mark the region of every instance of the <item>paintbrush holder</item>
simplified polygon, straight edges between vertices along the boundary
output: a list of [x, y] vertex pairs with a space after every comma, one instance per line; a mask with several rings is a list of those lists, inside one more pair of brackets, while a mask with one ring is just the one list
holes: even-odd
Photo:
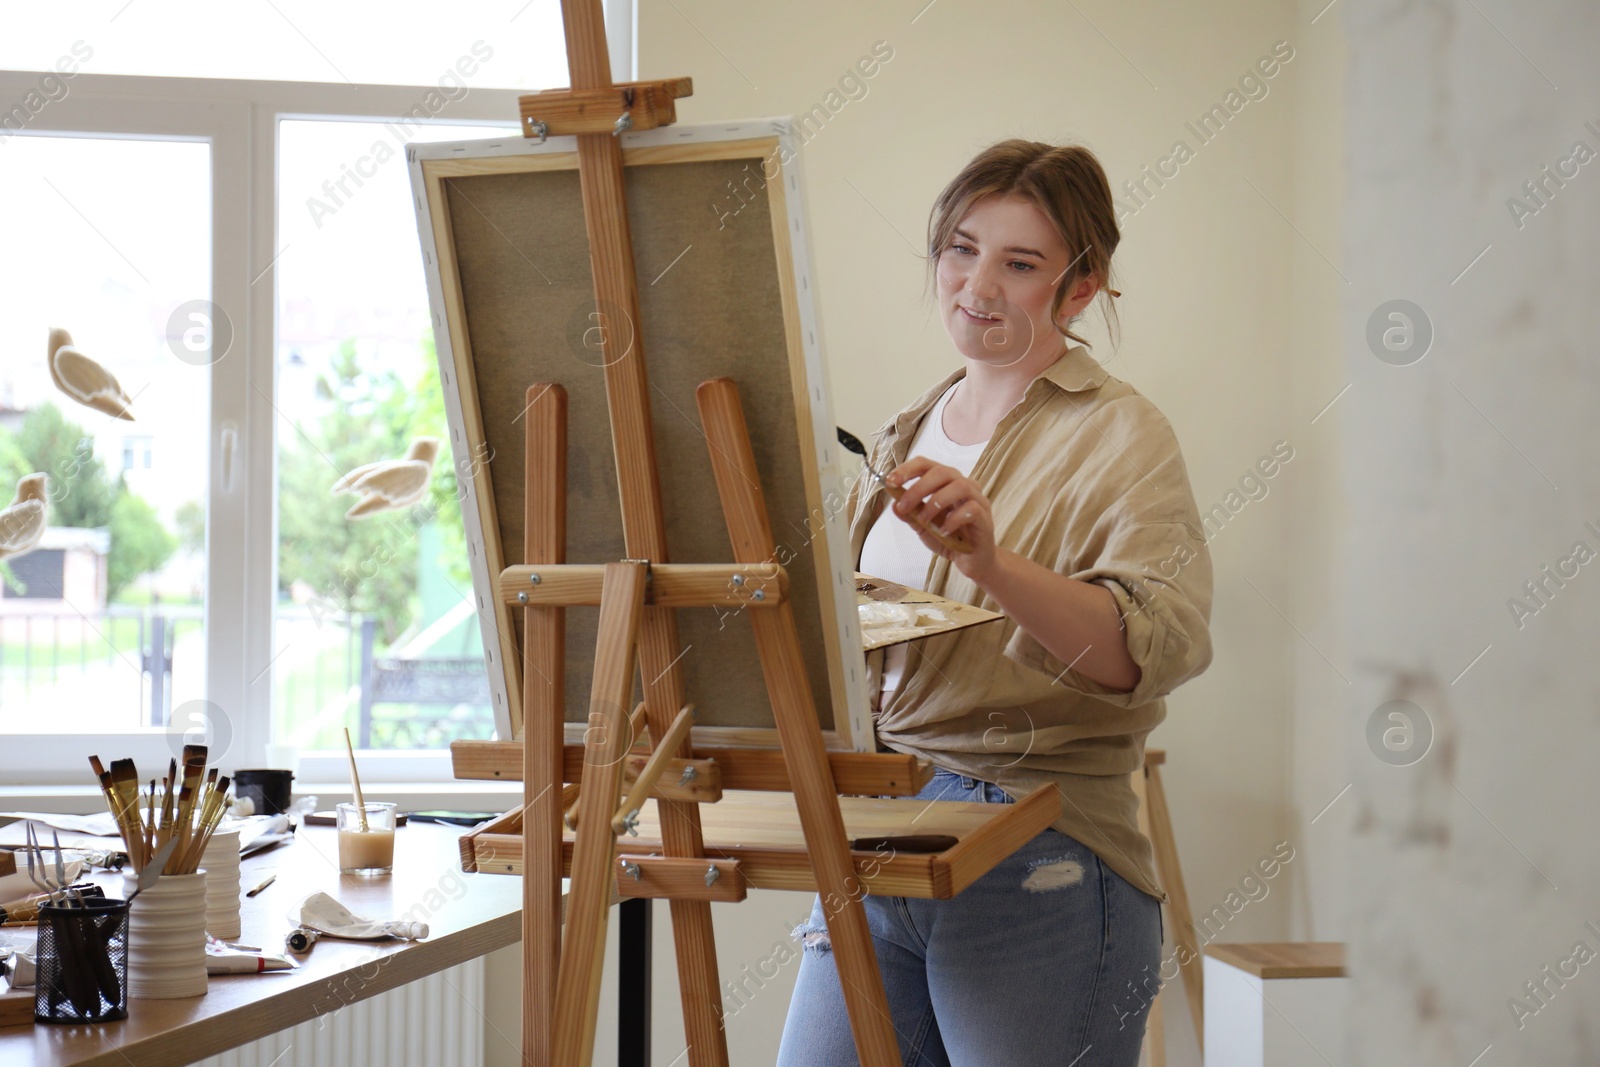
[[[206, 954], [206, 873], [203, 869], [192, 874], [165, 875], [130, 902], [129, 926], [128, 995], [135, 998], [172, 999], [203, 995], [207, 990]], [[131, 895], [137, 887], [137, 873], [124, 872], [127, 893]]]
[[205, 872], [206, 932], [213, 937], [224, 940], [237, 939], [241, 934], [241, 883], [240, 838], [239, 831], [214, 831], [203, 853], [201, 863]]
[[81, 1024], [107, 1022], [127, 1018], [129, 926], [129, 905], [124, 901], [87, 897], [81, 906], [46, 904], [39, 907], [36, 951], [35, 1018], [36, 1022]]

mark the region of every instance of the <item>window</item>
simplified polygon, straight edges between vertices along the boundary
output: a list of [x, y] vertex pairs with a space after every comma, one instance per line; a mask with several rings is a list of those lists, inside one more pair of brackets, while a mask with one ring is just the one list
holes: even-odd
[[[342, 517], [355, 499], [328, 491], [353, 464], [400, 458], [415, 437], [445, 438], [403, 144], [517, 131], [516, 89], [565, 84], [558, 5], [538, 2], [494, 16], [428, 8], [426, 41], [409, 18], [374, 23], [320, 8], [314, 25], [293, 5], [244, 10], [211, 4], [188, 21], [72, 3], [19, 10], [0, 57], [0, 79], [0, 193], [8, 204], [6, 248], [25, 250], [0, 264], [0, 439], [0, 509], [34, 467], [51, 476], [50, 522], [30, 553], [0, 563], [0, 784], [82, 783], [88, 753], [160, 765], [187, 740], [206, 739], [224, 769], [263, 764], [273, 742], [301, 748], [300, 781], [343, 778], [342, 765], [317, 754], [350, 727], [376, 750], [378, 781], [449, 778], [443, 744], [452, 736], [489, 736], [479, 644], [453, 505], [448, 448], [435, 459], [428, 522], [400, 510], [350, 523]], [[127, 388], [136, 420], [129, 423], [64, 396], [51, 376], [45, 341], [51, 326], [66, 327], [77, 347]], [[399, 534], [407, 557], [354, 597], [332, 598], [307, 560], [321, 538], [344, 538], [341, 553]], [[630, 78], [632, 4], [606, 4], [615, 77]], [[332, 510], [322, 531], [302, 520]], [[291, 81], [204, 80], [218, 75]], [[250, 39], [273, 47], [218, 47]]]

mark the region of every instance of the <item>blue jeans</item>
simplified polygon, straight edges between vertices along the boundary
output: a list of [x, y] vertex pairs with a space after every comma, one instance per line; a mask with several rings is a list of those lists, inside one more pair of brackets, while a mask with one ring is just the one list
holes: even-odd
[[[937, 1067], [1136, 1067], [1150, 1000], [1158, 987], [1163, 933], [1159, 902], [1103, 865], [1093, 851], [1067, 835], [1047, 829], [956, 897], [946, 901], [867, 895], [864, 903], [904, 1064]], [[794, 932], [805, 946], [778, 1058], [778, 1067], [855, 1067], [858, 1062], [819, 897], [808, 921]], [[1012, 802], [999, 787], [938, 769], [920, 798], [997, 803]]]

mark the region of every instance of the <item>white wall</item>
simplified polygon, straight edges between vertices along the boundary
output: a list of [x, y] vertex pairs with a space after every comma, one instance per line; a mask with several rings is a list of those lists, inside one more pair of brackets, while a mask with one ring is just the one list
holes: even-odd
[[[1343, 234], [1350, 285], [1342, 317], [1346, 378], [1354, 384], [1343, 406], [1350, 521], [1348, 640], [1353, 681], [1341, 731], [1353, 762], [1353, 793], [1335, 811], [1353, 830], [1348, 926], [1351, 962], [1359, 977], [1349, 1013], [1352, 1064], [1559, 1065], [1597, 1062], [1598, 977], [1600, 860], [1591, 828], [1600, 793], [1595, 767], [1600, 660], [1595, 654], [1600, 587], [1594, 564], [1576, 565], [1520, 629], [1508, 604], [1527, 582], [1572, 553], [1577, 541], [1600, 550], [1600, 498], [1594, 412], [1600, 400], [1595, 279], [1600, 276], [1600, 163], [1581, 166], [1520, 227], [1507, 203], [1537, 204], [1521, 189], [1580, 142], [1599, 152], [1600, 68], [1594, 63], [1600, 16], [1594, 5], [1382, 0], [1342, 11], [1350, 48], [1348, 211]], [[1412, 700], [1434, 725], [1433, 750], [1410, 767], [1387, 766], [1367, 751], [1361, 731], [1373, 709], [1394, 698]], [[1396, 297], [1420, 304], [1436, 330], [1432, 350], [1413, 366], [1391, 367], [1373, 357], [1363, 334], [1373, 308]], [[1554, 975], [1537, 1001], [1523, 989], [1548, 966]], [[1519, 1029], [1511, 998], [1525, 1002]]]
[[[1006, 136], [1085, 143], [1099, 154], [1116, 188], [1187, 140], [1195, 157], [1125, 220], [1118, 260], [1122, 345], [1113, 351], [1098, 320], [1090, 326], [1096, 356], [1158, 403], [1177, 429], [1202, 511], [1219, 502], [1278, 440], [1289, 441], [1296, 456], [1214, 539], [1216, 663], [1169, 700], [1169, 718], [1151, 740], [1171, 754], [1165, 773], [1186, 880], [1197, 913], [1219, 906], [1261, 856], [1289, 840], [1297, 859], [1220, 933], [1228, 941], [1338, 936], [1323, 912], [1337, 903], [1332, 817], [1307, 825], [1333, 774], [1315, 756], [1346, 687], [1295, 629], [1335, 658], [1334, 537], [1323, 524], [1337, 517], [1338, 420], [1309, 421], [1340, 386], [1333, 324], [1343, 283], [1322, 256], [1338, 261], [1342, 29], [1333, 15], [1311, 22], [1321, 7], [1260, 0], [1221, 6], [997, 1], [978, 9], [948, 0], [865, 5], [839, 1], [753, 7], [728, 0], [641, 0], [638, 25], [639, 77], [693, 76], [696, 93], [678, 106], [681, 123], [800, 113], [821, 102], [855, 61], [885, 40], [895, 55], [802, 151], [823, 327], [838, 422], [865, 433], [958, 363], [924, 296], [923, 235], [932, 198], [976, 150]], [[766, 953], [803, 906], [801, 895], [762, 894], [716, 913], [724, 978]], [[734, 1063], [771, 1063], [793, 978], [793, 965], [729, 1026]], [[1281, 40], [1295, 55], [1209, 144], [1187, 129]], [[655, 1051], [665, 1064], [683, 1050], [665, 909], [659, 908]], [[1174, 1067], [1200, 1062], [1179, 989], [1166, 1009]], [[515, 1036], [515, 953], [492, 963], [491, 982]], [[1302, 880], [1313, 869], [1325, 872], [1314, 892]]]

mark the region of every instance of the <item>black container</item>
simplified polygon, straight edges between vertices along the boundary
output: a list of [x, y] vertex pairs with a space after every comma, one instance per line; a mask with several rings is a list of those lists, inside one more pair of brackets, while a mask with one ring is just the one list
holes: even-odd
[[99, 1023], [127, 1018], [127, 977], [129, 929], [129, 905], [127, 901], [85, 897], [82, 907], [69, 904], [46, 904], [39, 907], [35, 1020], [44, 1023]]
[[286, 770], [260, 769], [236, 770], [232, 779], [236, 796], [241, 799], [248, 797], [253, 800], [257, 814], [275, 815], [286, 812], [291, 802], [293, 772]]

